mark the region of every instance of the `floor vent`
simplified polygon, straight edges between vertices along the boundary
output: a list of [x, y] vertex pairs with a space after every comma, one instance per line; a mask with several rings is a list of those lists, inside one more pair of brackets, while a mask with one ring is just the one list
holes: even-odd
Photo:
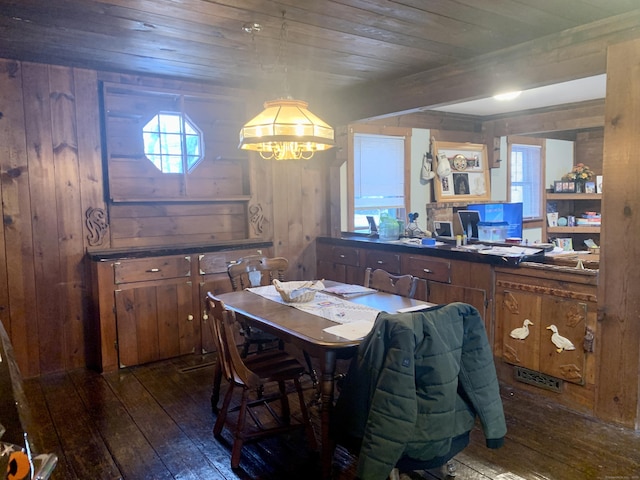
[[518, 381], [542, 388], [556, 392], [561, 392], [563, 380], [539, 372], [520, 367], [515, 366], [515, 376]]

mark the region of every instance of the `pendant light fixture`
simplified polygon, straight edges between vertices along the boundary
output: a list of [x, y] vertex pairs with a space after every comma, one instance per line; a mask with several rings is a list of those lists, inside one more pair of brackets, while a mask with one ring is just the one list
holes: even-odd
[[[263, 111], [244, 125], [239, 134], [240, 141], [239, 149], [257, 151], [263, 159], [287, 160], [310, 159], [316, 151], [328, 150], [334, 146], [334, 131], [332, 127], [308, 110], [308, 102], [294, 99], [289, 95], [286, 60], [284, 63], [284, 80], [286, 97], [265, 102]], [[287, 33], [287, 26], [284, 19], [285, 13], [283, 10], [283, 20], [280, 37], [280, 56], [282, 60]]]

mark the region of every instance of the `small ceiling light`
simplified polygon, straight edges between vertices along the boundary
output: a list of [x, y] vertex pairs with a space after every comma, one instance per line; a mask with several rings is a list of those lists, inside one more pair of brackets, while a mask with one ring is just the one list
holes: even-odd
[[[239, 136], [240, 141], [239, 148], [245, 150], [257, 151], [263, 159], [288, 160], [311, 159], [316, 151], [328, 150], [334, 146], [334, 132], [333, 128], [308, 110], [308, 103], [300, 100], [296, 100], [288, 95], [288, 83], [286, 62], [284, 62], [284, 80], [286, 97], [265, 102], [263, 111], [244, 125], [240, 131]], [[284, 50], [287, 30], [283, 11], [283, 21], [280, 38], [280, 56]]]
[[499, 101], [507, 101], [512, 100], [518, 97], [523, 92], [519, 91], [511, 91], [513, 92], [508, 92], [500, 94], [496, 94], [493, 98]]
[[246, 23], [242, 25], [242, 30], [246, 33], [251, 34], [262, 31], [262, 25], [258, 23], [254, 22], [252, 23]]

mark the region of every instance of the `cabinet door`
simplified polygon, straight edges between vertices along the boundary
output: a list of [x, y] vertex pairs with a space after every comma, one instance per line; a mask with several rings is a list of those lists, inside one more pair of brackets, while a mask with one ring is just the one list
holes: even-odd
[[199, 311], [201, 320], [201, 339], [202, 337], [201, 353], [204, 354], [215, 351], [215, 344], [213, 338], [212, 328], [209, 319], [205, 313], [204, 308], [204, 299], [208, 292], [210, 292], [216, 295], [233, 291], [232, 287], [226, 272], [222, 274], [209, 275], [203, 276], [199, 286], [198, 311]]
[[135, 365], [195, 352], [197, 341], [194, 323], [192, 296], [192, 283], [182, 278], [178, 278], [155, 282], [142, 282], [122, 285], [115, 292], [116, 320], [118, 335], [118, 352], [120, 367]]
[[340, 264], [336, 264], [330, 261], [320, 260], [317, 263], [317, 275], [319, 279], [331, 280], [346, 283], [346, 265]]
[[487, 293], [485, 290], [438, 282], [431, 281], [427, 281], [427, 301], [432, 303], [441, 304], [456, 302], [461, 302], [469, 304], [473, 306], [477, 309], [485, 323], [485, 327], [489, 333], [490, 331], [488, 323], [491, 320], [487, 318]]
[[[576, 300], [546, 295], [538, 295], [524, 292], [505, 290], [502, 296], [501, 317], [504, 322], [503, 339], [503, 359], [509, 363], [517, 365], [577, 384], [585, 384], [586, 353], [583, 346], [587, 325], [587, 304]], [[510, 333], [522, 328], [527, 318], [533, 323], [528, 327], [529, 333], [524, 339], [513, 338]], [[573, 349], [561, 349], [561, 343], [572, 345]], [[550, 329], [553, 324], [558, 333]]]

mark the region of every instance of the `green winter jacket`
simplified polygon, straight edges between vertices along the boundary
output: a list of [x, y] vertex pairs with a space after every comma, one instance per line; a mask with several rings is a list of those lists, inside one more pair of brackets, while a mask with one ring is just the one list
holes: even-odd
[[502, 445], [506, 426], [493, 357], [481, 317], [475, 307], [462, 303], [453, 303], [425, 311], [399, 314], [379, 313], [372, 330], [359, 346], [357, 357], [353, 359], [334, 410], [333, 433], [339, 444], [343, 438], [362, 439], [358, 458], [358, 478], [365, 480], [384, 480], [402, 456], [425, 461], [444, 456], [450, 451], [452, 439], [469, 432], [473, 428], [476, 416], [480, 419], [488, 447], [497, 448]]

